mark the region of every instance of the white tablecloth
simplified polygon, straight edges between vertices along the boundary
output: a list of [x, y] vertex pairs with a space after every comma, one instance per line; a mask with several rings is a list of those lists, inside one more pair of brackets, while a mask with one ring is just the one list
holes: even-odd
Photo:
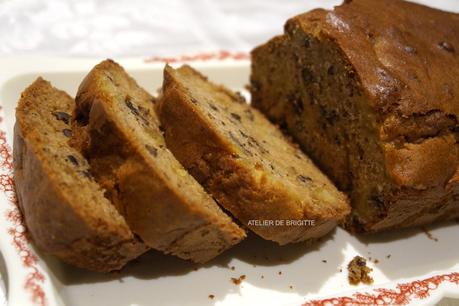
[[[115, 0], [0, 0], [0, 55], [13, 54], [36, 54], [113, 57], [128, 56], [173, 55], [217, 50], [246, 51], [277, 33], [281, 33], [284, 22], [289, 17], [315, 6], [331, 7], [342, 0], [233, 0], [229, 1], [207, 0], [131, 0], [127, 1]], [[420, 0], [418, 2], [459, 11], [459, 0]]]
[[[247, 51], [273, 36], [282, 32], [284, 22], [289, 17], [318, 6], [330, 8], [342, 0], [230, 0], [226, 1], [210, 0], [78, 0], [0, 0], [0, 56], [11, 55], [40, 55], [117, 57], [130, 56], [171, 56], [209, 51]], [[459, 12], [459, 0], [417, 0], [416, 2], [453, 11]], [[6, 304], [4, 290], [0, 285], [0, 304]]]

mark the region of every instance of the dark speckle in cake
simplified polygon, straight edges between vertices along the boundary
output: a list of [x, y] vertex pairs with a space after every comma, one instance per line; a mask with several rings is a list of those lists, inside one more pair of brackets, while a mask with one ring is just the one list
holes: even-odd
[[112, 74], [107, 73], [105, 74], [108, 79], [112, 82], [114, 82], [114, 80], [112, 76], [110, 75]]
[[247, 138], [249, 137], [246, 133], [241, 130], [239, 130], [240, 133], [242, 137]]
[[69, 124], [71, 116], [68, 113], [64, 112], [56, 111], [57, 112], [53, 112], [53, 114], [57, 120], [63, 121], [65, 124]]
[[413, 80], [413, 81], [418, 79], [417, 75], [414, 73], [408, 73], [408, 78], [409, 80]]
[[306, 67], [307, 68], [303, 68], [302, 73], [302, 77], [304, 82], [306, 83], [310, 83], [314, 81], [314, 78], [313, 73], [310, 69]]
[[146, 144], [145, 147], [150, 154], [155, 157], [157, 157], [158, 151], [156, 148], [150, 145]]
[[231, 117], [236, 120], [240, 122], [241, 122], [241, 116], [235, 113], [230, 113]]
[[80, 111], [76, 113], [75, 120], [81, 125], [87, 125], [89, 121], [89, 114], [85, 113], [87, 112], [82, 112]]
[[68, 162], [69, 161], [76, 166], [80, 165], [79, 164], [78, 161], [76, 157], [72, 155], [68, 155], [67, 158]]
[[297, 178], [297, 180], [302, 181], [300, 182], [307, 183], [312, 182], [312, 179], [310, 177], [303, 175], [298, 175]]
[[216, 106], [211, 103], [208, 103], [209, 107], [213, 110], [217, 112], [219, 112], [219, 110]]
[[369, 31], [368, 32], [367, 30], [366, 35], [369, 41], [370, 40], [372, 42], [374, 42], [375, 34], [373, 32]]
[[441, 41], [443, 42], [438, 43], [438, 47], [441, 49], [446, 51], [450, 53], [454, 53], [455, 51], [455, 49], [453, 45], [445, 41]]
[[198, 104], [198, 102], [195, 98], [191, 98], [191, 102], [194, 104]]
[[145, 126], [150, 126], [149, 120], [147, 119], [150, 113], [150, 109], [140, 106], [136, 107], [136, 105], [134, 105], [130, 99], [130, 97], [128, 97], [124, 100], [126, 105], [130, 111], [136, 118], [138, 122]]
[[328, 68], [327, 73], [329, 76], [332, 76], [336, 74], [336, 70], [335, 66], [332, 65]]
[[385, 208], [384, 200], [382, 196], [378, 194], [371, 194], [369, 198], [369, 203], [370, 203], [375, 207], [380, 210], [384, 210]]
[[62, 131], [64, 135], [64, 136], [69, 137], [73, 136], [72, 135], [72, 131], [69, 129], [63, 129]]
[[269, 150], [268, 150], [257, 141], [254, 137], [250, 136], [248, 136], [248, 142], [249, 146], [254, 147], [254, 146], [258, 148], [258, 149], [262, 154], [266, 154], [269, 153]]
[[140, 114], [139, 110], [135, 107], [135, 105], [131, 102], [129, 98], [126, 98], [125, 102], [126, 106], [130, 109], [131, 113], [136, 116], [139, 116]]

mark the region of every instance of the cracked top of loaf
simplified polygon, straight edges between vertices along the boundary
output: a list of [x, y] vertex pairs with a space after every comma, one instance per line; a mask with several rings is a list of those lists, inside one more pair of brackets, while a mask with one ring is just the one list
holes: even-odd
[[373, 103], [384, 111], [395, 111], [404, 116], [426, 113], [435, 110], [456, 116], [459, 112], [458, 96], [459, 86], [457, 75], [459, 68], [459, 15], [400, 0], [348, 0], [331, 11], [317, 10], [297, 16], [286, 23], [286, 32], [295, 31], [298, 27], [319, 32], [329, 37], [337, 42], [356, 71], [369, 94], [374, 98]]

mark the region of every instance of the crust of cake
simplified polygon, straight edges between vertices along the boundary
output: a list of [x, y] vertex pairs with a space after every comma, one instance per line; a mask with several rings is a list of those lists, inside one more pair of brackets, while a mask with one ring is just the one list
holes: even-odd
[[[109, 59], [97, 66], [89, 73], [80, 86], [77, 96], [77, 111], [75, 115], [83, 135], [76, 143], [82, 146], [90, 161], [95, 177], [109, 192], [109, 197], [114, 201], [132, 229], [147, 245], [158, 250], [200, 263], [208, 261], [244, 238], [246, 233], [238, 226], [221, 210], [215, 202], [175, 159], [165, 146], [153, 108], [154, 99], [136, 84], [119, 65]], [[127, 121], [130, 112], [134, 113], [139, 124]], [[125, 103], [129, 106], [122, 113], [116, 104]], [[112, 93], [108, 83], [120, 88], [117, 93]], [[136, 130], [134, 125], [150, 129], [151, 135], [140, 129]], [[167, 156], [169, 165], [161, 165], [163, 156]], [[141, 137], [149, 143], [143, 143]]]
[[[80, 166], [84, 159], [78, 152], [70, 148], [65, 141], [58, 142], [59, 148], [46, 141], [48, 131], [42, 131], [42, 127], [32, 124], [31, 117], [38, 115], [37, 108], [49, 108], [68, 116], [67, 121], [74, 107], [74, 101], [67, 94], [52, 87], [49, 82], [39, 78], [22, 93], [17, 110], [14, 137], [14, 175], [17, 198], [29, 235], [40, 250], [53, 255], [76, 266], [100, 272], [108, 272], [121, 269], [128, 261], [135, 258], [147, 250], [146, 246], [136, 239], [123, 219], [103, 196], [102, 190], [95, 194], [79, 194], [79, 198], [75, 197], [77, 191], [72, 189], [72, 177], [66, 179], [55, 161], [62, 147], [66, 147]], [[43, 125], [52, 124], [57, 127], [56, 134], [48, 137], [62, 137], [60, 129], [70, 131], [69, 122], [57, 121], [50, 112], [49, 117], [42, 117]], [[92, 209], [90, 207], [103, 207], [104, 212], [97, 208]], [[96, 184], [88, 179], [87, 184]], [[81, 174], [89, 175], [85, 172]]]

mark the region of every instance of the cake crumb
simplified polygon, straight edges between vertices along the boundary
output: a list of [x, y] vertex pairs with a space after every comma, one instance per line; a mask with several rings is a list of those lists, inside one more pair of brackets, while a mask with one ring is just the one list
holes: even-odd
[[233, 270], [235, 270], [235, 266], [231, 266], [231, 270], [235, 271]]
[[322, 260], [323, 263], [327, 263], [327, 260]]
[[391, 257], [391, 254], [389, 254], [385, 257], [388, 259], [392, 258]]
[[340, 274], [342, 272], [342, 268], [340, 268], [339, 270]]
[[291, 285], [288, 287], [291, 289], [293, 289], [293, 286]]
[[432, 240], [436, 242], [438, 242], [438, 238], [434, 237], [430, 231], [427, 231], [429, 230], [425, 227], [421, 227], [421, 228], [424, 232], [428, 238], [428, 239]]
[[378, 259], [374, 259], [374, 263], [377, 264], [379, 263], [379, 260]]
[[231, 278], [231, 281], [234, 283], [232, 284], [239, 285], [240, 285], [243, 280], [245, 280], [246, 276], [247, 275], [242, 275], [240, 276], [238, 277], [240, 278]]
[[350, 284], [355, 285], [356, 285], [362, 282], [362, 283], [367, 284], [371, 284], [373, 283], [373, 279], [369, 274], [372, 270], [372, 269], [366, 266], [366, 259], [360, 256], [355, 256], [349, 263], [347, 268], [348, 270], [348, 279]]
[[212, 294], [211, 294], [207, 297], [210, 299], [214, 299], [216, 297]]
[[282, 275], [282, 271], [279, 271], [278, 274], [281, 275]]
[[261, 279], [264, 279], [264, 275], [261, 275]]

